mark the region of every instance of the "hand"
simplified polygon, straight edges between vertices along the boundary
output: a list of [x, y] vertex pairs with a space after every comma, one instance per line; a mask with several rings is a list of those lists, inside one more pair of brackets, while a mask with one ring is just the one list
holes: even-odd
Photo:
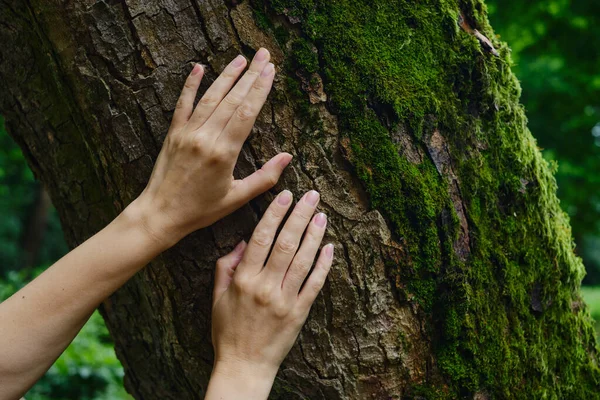
[[236, 384], [227, 389], [230, 398], [250, 398], [249, 392], [243, 393], [244, 387], [254, 387], [252, 398], [266, 398], [278, 369], [281, 363], [293, 345], [316, 297], [323, 286], [333, 260], [333, 245], [329, 244], [322, 249], [313, 272], [309, 273], [325, 231], [327, 220], [325, 214], [320, 213], [312, 217], [319, 200], [319, 194], [314, 191], [309, 192], [298, 202], [278, 237], [267, 261], [268, 256], [277, 231], [292, 202], [292, 193], [284, 190], [271, 204], [256, 228], [247, 246], [243, 241], [231, 253], [220, 259], [217, 263], [213, 301], [212, 334], [215, 357], [215, 364], [208, 394], [216, 392], [215, 386], [229, 379], [235, 380]]
[[204, 72], [201, 64], [196, 64], [187, 79], [176, 107], [169, 131], [147, 186], [133, 205], [147, 230], [156, 238], [170, 247], [190, 232], [209, 225], [232, 212], [256, 196], [274, 186], [293, 156], [283, 152], [274, 157], [258, 171], [243, 180], [235, 180], [232, 174], [238, 155], [271, 89], [275, 73], [273, 64], [269, 62], [270, 54], [262, 47], [256, 54], [248, 70], [238, 82], [234, 84], [246, 65], [246, 59], [240, 55], [231, 62], [206, 92], [194, 110], [194, 101]]

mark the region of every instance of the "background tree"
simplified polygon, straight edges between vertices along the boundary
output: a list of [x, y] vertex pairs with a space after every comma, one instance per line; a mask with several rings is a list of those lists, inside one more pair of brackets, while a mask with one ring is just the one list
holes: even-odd
[[[161, 144], [181, 86], [193, 59], [207, 63], [211, 79], [241, 50], [249, 57], [261, 45], [269, 48], [280, 70], [278, 82], [239, 161], [238, 174], [246, 175], [279, 150], [291, 152], [296, 158], [280, 185], [299, 193], [313, 187], [321, 192], [323, 208], [330, 218], [329, 240], [336, 242], [338, 258], [330, 279], [297, 343], [279, 373], [273, 398], [380, 398], [404, 396], [497, 398], [518, 397], [586, 398], [595, 395], [600, 378], [596, 345], [588, 315], [578, 293], [584, 267], [574, 255], [569, 225], [557, 202], [555, 181], [527, 129], [506, 46], [495, 42], [481, 1], [285, 1], [75, 1], [7, 0], [0, 11], [0, 38], [11, 45], [0, 48], [0, 103], [9, 128], [37, 176], [46, 184], [60, 215], [69, 244], [75, 246], [111, 220], [143, 188]], [[126, 371], [126, 387], [137, 398], [197, 398], [206, 385], [211, 365], [209, 298], [214, 261], [242, 237], [247, 238], [270, 198], [268, 193], [227, 219], [191, 236], [155, 261], [103, 305], [103, 312]]]

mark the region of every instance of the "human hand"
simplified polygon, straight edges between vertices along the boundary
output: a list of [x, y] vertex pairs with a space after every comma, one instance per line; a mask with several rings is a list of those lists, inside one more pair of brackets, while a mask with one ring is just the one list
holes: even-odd
[[259, 170], [244, 179], [238, 180], [233, 179], [233, 169], [243, 144], [250, 132], [272, 86], [275, 72], [268, 50], [261, 48], [256, 54], [248, 70], [238, 82], [234, 84], [246, 65], [246, 59], [240, 55], [231, 62], [205, 93], [194, 109], [194, 101], [204, 72], [201, 64], [196, 64], [187, 79], [178, 101], [168, 133], [147, 186], [140, 196], [132, 204], [145, 227], [155, 238], [169, 247], [194, 230], [207, 226], [232, 212], [256, 196], [274, 186], [293, 156], [283, 152], [274, 157]]
[[[255, 230], [247, 246], [243, 241], [229, 254], [220, 259], [217, 263], [213, 298], [212, 335], [215, 354], [215, 363], [207, 395], [207, 399], [220, 388], [219, 395], [225, 398], [266, 398], [278, 369], [281, 363], [293, 345], [308, 315], [310, 309], [324, 283], [333, 260], [333, 245], [329, 244], [322, 249], [313, 271], [308, 275], [325, 232], [327, 220], [325, 214], [320, 213], [313, 217], [320, 195], [314, 191], [306, 193], [296, 206], [281, 231], [270, 255], [267, 259], [278, 228], [292, 203], [292, 193], [284, 191], [271, 203]], [[226, 381], [235, 381], [235, 385], [225, 385]], [[305, 229], [306, 233], [300, 244]]]

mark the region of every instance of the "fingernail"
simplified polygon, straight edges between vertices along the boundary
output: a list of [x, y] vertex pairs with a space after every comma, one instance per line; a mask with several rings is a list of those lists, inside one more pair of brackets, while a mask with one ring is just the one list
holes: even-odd
[[261, 77], [267, 77], [273, 72], [274, 68], [274, 64], [270, 63], [268, 63], [263, 70], [261, 74]]
[[195, 64], [191, 72], [191, 75], [196, 75], [200, 73], [202, 69], [202, 68], [201, 64]]
[[308, 204], [312, 206], [316, 206], [319, 200], [320, 195], [319, 194], [319, 193], [313, 190], [312, 190], [306, 194], [305, 200]]
[[316, 215], [315, 219], [315, 223], [318, 227], [322, 227], [321, 228], [325, 226], [327, 222], [327, 218], [325, 214], [324, 213], [320, 213]]
[[287, 205], [291, 202], [292, 198], [292, 194], [290, 191], [286, 190], [285, 190], [281, 192], [277, 199], [278, 203], [279, 204], [283, 206]]
[[330, 243], [331, 244], [326, 245], [325, 248], [325, 253], [330, 259], [333, 258], [334, 249], [334, 245]]
[[240, 55], [239, 55], [232, 61], [232, 65], [235, 67], [239, 67], [243, 65], [245, 60], [244, 56]]
[[268, 50], [267, 50], [264, 48], [260, 48], [258, 52], [256, 54], [254, 58], [257, 61], [264, 61], [267, 57], [269, 54]]
[[246, 244], [247, 243], [243, 240], [237, 244], [233, 251], [234, 253], [238, 253], [242, 251]]

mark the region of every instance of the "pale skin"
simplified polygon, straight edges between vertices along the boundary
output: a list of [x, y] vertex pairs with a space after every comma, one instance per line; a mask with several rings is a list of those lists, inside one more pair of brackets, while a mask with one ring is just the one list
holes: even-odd
[[[53, 265], [38, 277], [0, 305], [0, 400], [19, 399], [48, 369], [73, 339], [99, 304], [155, 257], [191, 232], [208, 226], [274, 186], [292, 157], [286, 153], [277, 154], [258, 171], [240, 181], [233, 178], [233, 169], [239, 153], [272, 86], [275, 71], [267, 49], [260, 49], [243, 75], [247, 62], [241, 55], [232, 61], [195, 106], [194, 100], [204, 72], [201, 65], [196, 65], [186, 80], [165, 141], [147, 186], [140, 196], [106, 227]], [[278, 236], [276, 232], [293, 200], [290, 191], [283, 191], [274, 200], [257, 226], [248, 244], [242, 242], [230, 253], [217, 261], [213, 299], [212, 335], [215, 354], [215, 362], [205, 399], [266, 399], [278, 368], [294, 343], [316, 297], [323, 286], [333, 258], [333, 245], [323, 246], [311, 271], [325, 231], [327, 220], [323, 213], [314, 215], [319, 199], [318, 192], [310, 191], [299, 200]]]

